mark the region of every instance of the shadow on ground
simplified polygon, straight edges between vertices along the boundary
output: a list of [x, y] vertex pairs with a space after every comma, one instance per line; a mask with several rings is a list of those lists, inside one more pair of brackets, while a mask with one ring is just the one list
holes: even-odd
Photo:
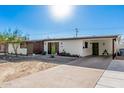
[[58, 64], [65, 64], [71, 61], [73, 61], [77, 59], [76, 57], [68, 57], [56, 56], [55, 58], [51, 58], [50, 55], [42, 55], [28, 56], [19, 56], [21, 55], [16, 56], [12, 55], [14, 56], [8, 55], [7, 56], [1, 55], [0, 58], [0, 63], [5, 63], [10, 62], [15, 63], [27, 61], [28, 62], [36, 61], [41, 62], [55, 63]]
[[108, 70], [113, 71], [124, 72], [124, 60], [113, 60], [107, 69]]
[[[48, 62], [58, 64], [63, 64], [81, 67], [91, 68], [98, 69], [103, 69], [103, 70], [107, 69], [108, 66], [112, 60], [113, 59], [109, 56], [91, 56], [79, 58], [73, 57], [69, 57], [57, 56], [54, 58], [50, 58], [50, 55], [45, 56], [43, 55], [38, 55], [34, 56], [17, 56], [19, 57], [13, 56], [7, 56], [6, 57], [3, 62], [2, 60], [1, 63], [10, 62], [18, 62], [29, 61], [27, 62], [33, 61], [44, 62]], [[4, 59], [2, 58], [6, 56], [1, 56], [0, 56], [0, 59]]]
[[104, 69], [102, 70], [107, 69], [108, 65], [111, 63], [112, 59], [110, 56], [89, 56], [87, 57], [81, 58], [75, 61], [78, 61], [76, 62], [72, 62], [68, 64], [70, 65], [77, 66], [89, 68], [100, 69]]

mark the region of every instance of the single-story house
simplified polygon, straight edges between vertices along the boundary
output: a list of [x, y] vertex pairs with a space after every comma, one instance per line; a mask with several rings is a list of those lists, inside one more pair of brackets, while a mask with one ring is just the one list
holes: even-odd
[[49, 54], [51, 54], [51, 47], [54, 46], [55, 46], [55, 49], [56, 53], [60, 53], [64, 51], [71, 54], [78, 55], [82, 57], [84, 56], [95, 55], [114, 55], [116, 52], [117, 51], [120, 37], [119, 35], [111, 35], [107, 36], [91, 36], [81, 37], [65, 38], [48, 39], [45, 39], [44, 42], [44, 51], [45, 51]]
[[[22, 54], [26, 55], [33, 54], [41, 54], [44, 50], [47, 54], [51, 54], [51, 50], [54, 45], [56, 54], [62, 53], [63, 51], [72, 55], [77, 55], [82, 57], [92, 55], [112, 55], [114, 56], [117, 52], [119, 47], [120, 35], [109, 35], [107, 36], [90, 36], [78, 37], [62, 38], [47, 39], [39, 40], [31, 40], [25, 41], [19, 44], [19, 46], [17, 50], [18, 52], [18, 54]], [[7, 48], [5, 48], [5, 46], [1, 44], [0, 45], [0, 52], [3, 53], [5, 52], [5, 50], [9, 53], [14, 53], [14, 51], [11, 43], [9, 43]]]

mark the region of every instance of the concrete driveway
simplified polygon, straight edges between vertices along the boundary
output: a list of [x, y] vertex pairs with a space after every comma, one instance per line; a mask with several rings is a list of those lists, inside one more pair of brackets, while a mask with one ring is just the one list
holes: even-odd
[[18, 87], [23, 88], [28, 87], [33, 88], [37, 87], [37, 88], [41, 87], [58, 88], [72, 88], [72, 87], [76, 88], [91, 87], [95, 87], [96, 84], [99, 79], [102, 75], [106, 68], [107, 68], [111, 61], [111, 58], [109, 57], [83, 57], [85, 58], [80, 58], [67, 64], [65, 64], [55, 67], [48, 69], [44, 71], [38, 72], [28, 76], [14, 80], [7, 82], [6, 82], [0, 87]]

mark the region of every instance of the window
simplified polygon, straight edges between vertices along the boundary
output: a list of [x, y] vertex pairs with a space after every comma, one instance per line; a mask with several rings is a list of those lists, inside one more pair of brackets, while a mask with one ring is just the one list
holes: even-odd
[[88, 42], [85, 42], [85, 48], [88, 48]]

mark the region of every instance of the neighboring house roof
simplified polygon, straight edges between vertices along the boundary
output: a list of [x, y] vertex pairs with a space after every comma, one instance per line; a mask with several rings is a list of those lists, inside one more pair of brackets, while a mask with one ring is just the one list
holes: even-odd
[[109, 35], [107, 36], [88, 36], [80, 37], [76, 37], [64, 38], [57, 38], [49, 39], [45, 39], [42, 41], [46, 41], [59, 40], [72, 40], [85, 39], [91, 39], [104, 38], [116, 38], [120, 35]]

